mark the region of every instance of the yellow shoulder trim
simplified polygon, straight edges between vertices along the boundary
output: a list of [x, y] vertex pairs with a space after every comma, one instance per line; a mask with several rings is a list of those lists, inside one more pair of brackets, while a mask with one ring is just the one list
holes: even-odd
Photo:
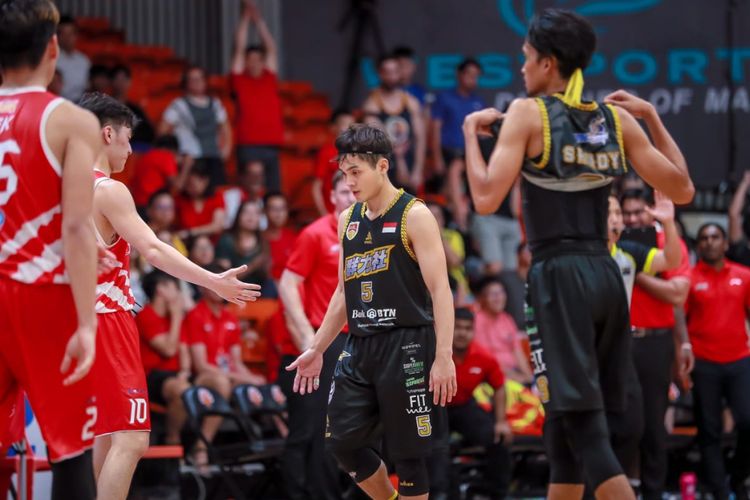
[[624, 143], [621, 123], [619, 115], [614, 105], [610, 104], [606, 104], [612, 113], [615, 125], [617, 139], [620, 150], [621, 155], [621, 159], [624, 171], [627, 172], [627, 163], [625, 153]]
[[658, 254], [659, 250], [658, 248], [651, 248], [647, 256], [644, 266], [643, 272], [653, 275], [652, 268], [653, 262], [656, 255]]
[[417, 258], [413, 250], [410, 245], [408, 240], [407, 229], [407, 216], [409, 211], [414, 204], [414, 203], [418, 201], [422, 202], [423, 201], [417, 198], [413, 198], [413, 199], [409, 201], [404, 209], [402, 216], [400, 231], [401, 239], [403, 245], [406, 251], [412, 259], [416, 262]]
[[538, 162], [531, 161], [532, 165], [540, 170], [546, 167], [549, 161], [551, 152], [551, 134], [549, 117], [545, 102], [540, 98], [534, 98], [535, 101], [539, 109], [541, 115], [543, 128], [543, 152], [541, 160]]
[[339, 236], [341, 241], [343, 242], [345, 234], [346, 234], [346, 230], [350, 222], [356, 204], [355, 202], [348, 210], [348, 211], [343, 229], [340, 235]]
[[570, 107], [576, 109], [584, 111], [594, 111], [598, 109], [598, 104], [595, 102], [584, 102], [574, 103], [566, 101], [565, 96], [561, 93], [556, 93], [552, 95], [557, 98]]

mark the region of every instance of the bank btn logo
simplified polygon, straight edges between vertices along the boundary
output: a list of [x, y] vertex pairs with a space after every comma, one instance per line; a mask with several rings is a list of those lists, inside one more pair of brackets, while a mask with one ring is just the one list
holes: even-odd
[[[646, 11], [660, 4], [662, 0], [592, 0], [580, 2], [576, 5], [569, 5], [574, 2], [563, 0], [557, 0], [553, 2], [545, 2], [544, 6], [566, 8], [574, 11], [583, 16], [588, 17], [626, 15]], [[497, 5], [500, 16], [504, 23], [514, 32], [522, 37], [526, 35], [528, 24], [538, 7], [536, 0], [497, 0]]]

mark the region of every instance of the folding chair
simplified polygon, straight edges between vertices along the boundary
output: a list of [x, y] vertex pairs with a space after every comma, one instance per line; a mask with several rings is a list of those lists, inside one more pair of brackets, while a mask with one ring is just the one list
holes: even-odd
[[[194, 386], [185, 391], [182, 396], [188, 416], [189, 423], [201, 442], [206, 446], [210, 464], [218, 466], [223, 481], [234, 499], [243, 500], [248, 497], [239, 487], [233, 476], [233, 471], [236, 466], [251, 464], [258, 464], [262, 470], [266, 473], [268, 461], [276, 455], [265, 449], [263, 444], [258, 442], [245, 419], [232, 410], [228, 402], [219, 394], [210, 388], [201, 386]], [[215, 444], [209, 441], [202, 432], [201, 427], [203, 419], [212, 416], [220, 416], [235, 423], [244, 439], [240, 441], [227, 444]], [[269, 479], [265, 473], [256, 494], [247, 493], [252, 498], [260, 498], [262, 493], [269, 485]], [[211, 491], [212, 496], [217, 492]]]
[[285, 414], [287, 405], [278, 403], [274, 398], [272, 392], [275, 386], [271, 384], [257, 386], [249, 384], [245, 384], [234, 387], [233, 394], [233, 399], [242, 414], [247, 417], [251, 423], [256, 424], [253, 428], [256, 438], [261, 439], [264, 444], [270, 449], [280, 448], [279, 450], [283, 449], [284, 439], [277, 436], [269, 438], [268, 433], [264, 432], [262, 427], [267, 417], [278, 417], [284, 424], [288, 423]]

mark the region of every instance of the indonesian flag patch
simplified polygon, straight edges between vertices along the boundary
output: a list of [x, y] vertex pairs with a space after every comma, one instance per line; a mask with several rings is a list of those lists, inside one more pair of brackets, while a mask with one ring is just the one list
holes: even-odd
[[382, 233], [395, 233], [397, 228], [397, 222], [387, 222], [383, 224]]

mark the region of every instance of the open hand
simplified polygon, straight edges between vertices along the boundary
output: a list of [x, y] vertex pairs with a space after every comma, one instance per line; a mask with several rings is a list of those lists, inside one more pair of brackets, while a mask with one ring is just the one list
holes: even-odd
[[236, 278], [247, 270], [247, 266], [244, 265], [239, 267], [231, 269], [219, 274], [214, 274], [214, 282], [210, 288], [225, 300], [239, 305], [243, 305], [248, 301], [255, 301], [260, 295], [260, 285], [249, 283], [245, 283]]

